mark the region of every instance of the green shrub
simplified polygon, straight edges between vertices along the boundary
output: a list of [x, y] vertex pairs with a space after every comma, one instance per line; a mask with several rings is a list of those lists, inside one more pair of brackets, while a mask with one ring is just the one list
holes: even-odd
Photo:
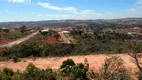
[[71, 69], [75, 64], [73, 60], [72, 59], [68, 59], [64, 61], [63, 61], [61, 66], [60, 67], [62, 71], [63, 74], [68, 75], [71, 73]]
[[73, 74], [74, 78], [74, 79], [78, 79], [78, 78], [82, 80], [86, 80], [87, 74], [89, 68], [82, 63], [80, 63], [76, 65], [71, 68], [71, 73]]
[[4, 68], [3, 71], [6, 75], [11, 76], [15, 75], [14, 74], [14, 71], [13, 70], [8, 68]]
[[14, 63], [18, 62], [19, 62], [19, 61], [18, 57], [14, 56], [13, 58], [13, 62], [16, 62]]

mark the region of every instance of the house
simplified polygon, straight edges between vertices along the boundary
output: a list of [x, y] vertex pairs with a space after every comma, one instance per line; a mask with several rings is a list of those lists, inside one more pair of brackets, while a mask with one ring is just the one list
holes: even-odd
[[41, 30], [41, 32], [49, 32], [49, 29], [43, 29], [45, 30]]
[[70, 34], [70, 31], [61, 31], [65, 34]]
[[138, 27], [135, 27], [132, 29], [136, 30], [140, 30], [142, 28]]
[[134, 32], [129, 32], [126, 34], [130, 35], [134, 35], [138, 33]]

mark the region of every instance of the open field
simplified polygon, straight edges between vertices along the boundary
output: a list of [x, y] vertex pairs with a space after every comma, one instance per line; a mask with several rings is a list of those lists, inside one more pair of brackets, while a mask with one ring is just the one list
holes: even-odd
[[[64, 60], [65, 60], [69, 58], [73, 59], [75, 62], [76, 63], [84, 62], [84, 59], [87, 59], [89, 64], [90, 68], [96, 71], [100, 70], [98, 69], [101, 68], [103, 64], [105, 59], [111, 56], [119, 56], [123, 59], [125, 63], [124, 64], [128, 70], [133, 72], [137, 70], [137, 68], [134, 62], [134, 59], [128, 55], [126, 54], [118, 54], [110, 55], [106, 55], [100, 54], [102, 55], [92, 55], [82, 56], [78, 56], [62, 57], [53, 57], [39, 58], [35, 59], [29, 58], [25, 58], [21, 59], [21, 61], [17, 63], [15, 63], [11, 60], [7, 61], [1, 61], [0, 64], [0, 69], [4, 69], [2, 68], [6, 67], [10, 68], [16, 71], [17, 70], [25, 70], [27, 65], [32, 62], [34, 64], [38, 67], [44, 69], [49, 67], [50, 68], [54, 69], [58, 69]], [[141, 58], [140, 60], [142, 60]]]

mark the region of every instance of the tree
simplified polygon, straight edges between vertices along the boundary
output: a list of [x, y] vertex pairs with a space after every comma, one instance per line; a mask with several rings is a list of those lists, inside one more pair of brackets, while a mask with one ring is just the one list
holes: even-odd
[[22, 33], [26, 32], [26, 26], [21, 26], [20, 30]]
[[77, 79], [79, 78], [81, 80], [86, 80], [87, 72], [89, 68], [89, 67], [84, 65], [83, 63], [80, 63], [76, 65], [71, 68], [71, 72], [76, 80]]
[[19, 61], [18, 57], [17, 56], [13, 56], [13, 62], [15, 62], [15, 63]]
[[0, 71], [0, 80], [10, 80], [10, 79], [4, 72]]
[[31, 74], [35, 71], [39, 69], [33, 64], [33, 63], [29, 63], [26, 69], [26, 71], [30, 74]]
[[14, 80], [12, 78], [14, 74], [14, 71], [8, 68], [4, 68], [1, 72], [0, 70], [0, 80]]
[[46, 70], [42, 69], [38, 69], [34, 64], [30, 63], [29, 64], [26, 69], [26, 71], [22, 72], [18, 72], [14, 75], [13, 79], [14, 78], [13, 80], [57, 80], [56, 77], [56, 73], [51, 70], [53, 69], [44, 69]]
[[54, 36], [56, 39], [57, 41], [58, 39], [60, 36], [60, 35], [56, 33]]
[[14, 71], [8, 68], [4, 68], [3, 71], [6, 75], [11, 76], [15, 75], [14, 74]]
[[7, 29], [3, 29], [4, 30], [2, 31], [7, 33], [11, 30]]
[[73, 60], [72, 59], [68, 59], [64, 61], [63, 61], [61, 66], [59, 67], [62, 69], [62, 73], [66, 75], [69, 75], [71, 73], [71, 69], [75, 64]]

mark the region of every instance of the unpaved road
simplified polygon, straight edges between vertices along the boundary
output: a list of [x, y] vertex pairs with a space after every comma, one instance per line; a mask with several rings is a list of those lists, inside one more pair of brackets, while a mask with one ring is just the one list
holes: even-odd
[[58, 33], [61, 37], [63, 39], [63, 43], [70, 44], [71, 43], [70, 40], [66, 37], [62, 31], [58, 32]]
[[1, 47], [12, 47], [21, 43], [31, 38], [32, 37], [33, 37], [39, 33], [40, 32], [34, 32], [36, 33], [32, 33], [32, 34], [28, 36], [17, 40], [7, 44], [1, 45], [0, 46]]
[[54, 69], [58, 69], [64, 60], [67, 60], [69, 58], [73, 59], [75, 62], [76, 63], [81, 63], [81, 62], [83, 63], [85, 59], [87, 59], [89, 64], [90, 68], [96, 71], [97, 71], [101, 68], [103, 64], [105, 59], [111, 56], [120, 56], [124, 61], [124, 63], [127, 69], [128, 67], [129, 71], [136, 71], [137, 69], [137, 68], [134, 62], [135, 62], [133, 58], [126, 54], [119, 54], [111, 55], [107, 56], [109, 55], [105, 55], [101, 54], [103, 55], [92, 55], [82, 56], [78, 56], [62, 57], [58, 57], [48, 58], [50, 57], [44, 58], [37, 58], [36, 60], [30, 59], [32, 58], [27, 58], [21, 59], [21, 62], [15, 63], [14, 64], [12, 60], [6, 61], [1, 61], [0, 64], [0, 69], [4, 69], [2, 68], [6, 67], [10, 68], [16, 71], [17, 70], [25, 70], [27, 65], [31, 62], [37, 66], [39, 68], [40, 68], [44, 69], [49, 67], [50, 68]]

